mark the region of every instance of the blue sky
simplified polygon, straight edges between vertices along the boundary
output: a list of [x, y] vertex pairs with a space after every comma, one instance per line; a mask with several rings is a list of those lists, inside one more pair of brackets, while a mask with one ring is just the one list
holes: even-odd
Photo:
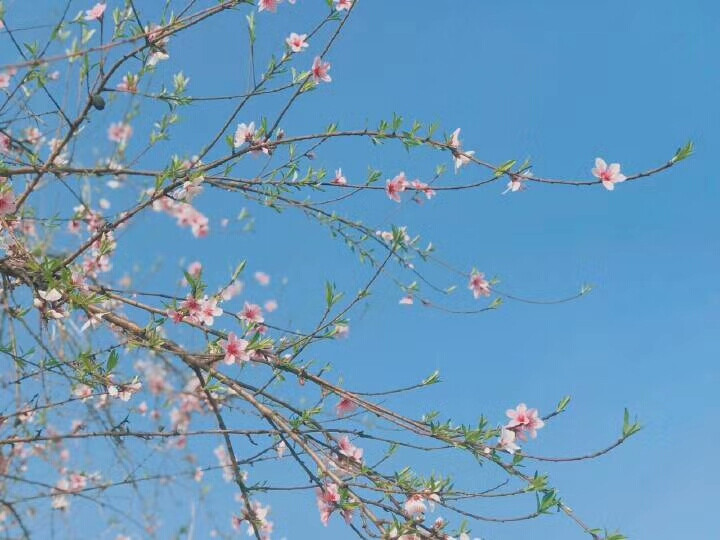
[[[361, 128], [398, 113], [409, 119], [440, 122], [446, 133], [460, 126], [465, 147], [494, 162], [530, 157], [537, 176], [587, 178], [596, 156], [619, 162], [629, 174], [663, 164], [687, 138], [696, 143], [696, 156], [670, 171], [648, 180], [620, 185], [614, 190], [531, 185], [526, 192], [502, 196], [503, 183], [470, 192], [442, 193], [425, 205], [395, 204], [379, 194], [364, 194], [337, 209], [382, 229], [401, 224], [437, 245], [439, 256], [466, 270], [476, 267], [501, 279], [503, 289], [530, 298], [567, 297], [589, 282], [595, 290], [579, 301], [554, 306], [535, 306], [508, 301], [499, 311], [473, 316], [456, 316], [396, 305], [400, 293], [385, 279], [365, 306], [351, 313], [351, 339], [313, 352], [318, 361], [331, 361], [349, 387], [372, 390], [412, 383], [439, 369], [444, 383], [392, 404], [411, 414], [437, 409], [457, 422], [473, 423], [482, 412], [493, 421], [502, 422], [505, 409], [523, 401], [548, 413], [565, 394], [574, 397], [568, 413], [551, 422], [527, 448], [534, 454], [557, 456], [582, 454], [604, 446], [618, 437], [624, 406], [639, 416], [646, 429], [616, 451], [596, 461], [550, 467], [541, 465], [568, 504], [591, 525], [619, 529], [633, 539], [710, 538], [717, 527], [710, 504], [720, 473], [706, 457], [720, 442], [717, 419], [719, 288], [718, 194], [714, 153], [720, 142], [717, 53], [720, 48], [720, 7], [711, 2], [655, 0], [588, 2], [397, 2], [362, 0], [331, 55], [333, 82], [307, 96], [282, 125], [288, 133], [317, 132], [334, 120], [343, 128]], [[331, 279], [350, 293], [362, 285], [369, 273], [318, 225], [288, 211], [280, 217], [240, 200], [209, 195], [197, 205], [212, 215], [233, 215], [247, 205], [257, 222], [254, 234], [216, 231], [207, 240], [196, 240], [159, 214], [142, 218], [153, 228], [127, 232], [135, 247], [118, 252], [116, 267], [162, 259], [167, 268], [176, 268], [180, 257], [199, 258], [218, 272], [217, 283], [238, 259], [249, 258], [251, 270], [261, 269], [273, 275], [273, 294], [281, 300], [278, 323], [309, 324], [321, 308], [324, 280]], [[157, 71], [166, 80], [180, 66], [191, 78], [190, 95], [206, 95], [245, 90], [247, 70], [243, 12], [191, 31], [171, 45], [172, 60]], [[350, 180], [364, 178], [368, 164], [389, 174], [404, 170], [413, 177], [427, 178], [442, 159], [438, 154], [410, 153], [389, 144], [381, 147], [356, 142], [333, 144], [319, 152], [317, 166], [343, 169]], [[313, 498], [299, 502], [285, 496], [270, 500], [279, 535], [294, 540], [345, 537], [337, 523], [324, 530], [316, 518]], [[475, 524], [473, 534], [488, 540], [580, 539], [580, 530], [560, 515], [526, 523], [509, 525]], [[261, 44], [277, 44], [291, 31], [305, 31], [321, 11], [320, 1], [302, 0], [293, 8], [283, 4], [277, 15], [257, 14]], [[227, 106], [220, 103], [188, 119], [173, 140], [172, 152], [192, 151], [214, 131]], [[462, 461], [443, 465], [478, 489], [486, 485], [485, 471]], [[277, 102], [269, 99], [248, 110], [242, 120], [255, 120]], [[441, 185], [478, 178], [479, 170], [467, 169], [459, 177], [443, 176]], [[486, 513], [513, 511], [519, 507], [490, 506]], [[463, 280], [457, 301], [469, 306]], [[146, 277], [143, 286], [163, 283], [158, 277]], [[282, 275], [289, 279], [284, 291], [276, 285]], [[449, 283], [451, 276], [429, 270]], [[179, 242], [164, 244], [168, 234]]]

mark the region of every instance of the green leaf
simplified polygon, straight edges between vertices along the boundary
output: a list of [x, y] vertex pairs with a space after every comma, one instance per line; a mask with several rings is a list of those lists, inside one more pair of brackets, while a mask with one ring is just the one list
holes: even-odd
[[546, 475], [540, 475], [536, 472], [533, 478], [530, 480], [529, 485], [526, 489], [529, 491], [541, 491], [547, 488], [548, 479]]
[[392, 128], [393, 131], [396, 131], [401, 127], [403, 120], [402, 116], [398, 115], [395, 113], [393, 113]]
[[254, 12], [250, 13], [252, 14], [246, 16], [247, 21], [248, 23], [248, 27], [250, 42], [253, 45], [256, 39], [255, 26]]
[[636, 420], [631, 423], [630, 420], [630, 414], [627, 408], [624, 411], [623, 429], [622, 434], [623, 438], [627, 438], [633, 435], [642, 429], [642, 425]]
[[517, 160], [509, 160], [504, 163], [497, 168], [494, 173], [494, 177], [499, 177], [509, 172], [515, 164]]
[[119, 360], [119, 356], [116, 350], [112, 350], [109, 355], [106, 366], [106, 371], [108, 372], [112, 372], [115, 368], [117, 365]]
[[500, 307], [503, 303], [502, 297], [498, 297], [493, 300], [493, 302], [487, 307], [490, 309], [496, 309]]
[[327, 309], [330, 310], [334, 305], [338, 303], [343, 296], [343, 293], [336, 292], [335, 285], [330, 282], [326, 282], [325, 286], [326, 290], [325, 296]]
[[571, 400], [571, 396], [566, 396], [561, 399], [556, 408], [556, 413], [560, 413], [566, 410], [567, 407]]
[[544, 492], [544, 497], [538, 502], [537, 513], [547, 513], [553, 508], [559, 505], [560, 501], [557, 497], [557, 492], [553, 489]]
[[232, 281], [235, 281], [244, 270], [246, 266], [246, 262], [244, 259], [243, 261], [239, 263], [239, 264], [234, 271], [232, 275]]
[[670, 163], [676, 163], [681, 161], [691, 156], [694, 152], [694, 143], [690, 140], [682, 147], [677, 149], [676, 153], [670, 161]]
[[431, 385], [440, 382], [440, 374], [438, 370], [437, 370], [427, 378], [423, 380], [421, 384], [425, 386], [426, 385]]
[[96, 30], [94, 29], [89, 30], [87, 27], [84, 27], [82, 31], [82, 35], [81, 42], [82, 44], [86, 44], [92, 37], [95, 34]]

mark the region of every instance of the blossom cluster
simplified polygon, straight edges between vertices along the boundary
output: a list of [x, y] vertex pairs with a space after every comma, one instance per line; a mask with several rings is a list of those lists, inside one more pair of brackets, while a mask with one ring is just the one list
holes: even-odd
[[[152, 206], [155, 211], [167, 213], [169, 215], [176, 218], [178, 227], [190, 227], [192, 234], [197, 238], [205, 238], [210, 232], [209, 219], [188, 202], [180, 201], [165, 195], [153, 201]], [[149, 189], [148, 192], [152, 197], [155, 190]]]
[[501, 433], [499, 443], [500, 448], [512, 454], [520, 449], [517, 440], [527, 440], [527, 433], [532, 438], [537, 438], [537, 430], [543, 428], [545, 424], [544, 420], [540, 417], [537, 409], [532, 408], [528, 409], [525, 403], [521, 403], [514, 409], [509, 409], [505, 412], [510, 421], [501, 428]]
[[401, 193], [411, 188], [415, 190], [419, 193], [423, 193], [427, 199], [430, 199], [436, 195], [436, 191], [431, 188], [428, 184], [418, 180], [408, 181], [404, 172], [401, 172], [392, 179], [386, 181], [385, 191], [388, 198], [396, 202], [401, 202]]

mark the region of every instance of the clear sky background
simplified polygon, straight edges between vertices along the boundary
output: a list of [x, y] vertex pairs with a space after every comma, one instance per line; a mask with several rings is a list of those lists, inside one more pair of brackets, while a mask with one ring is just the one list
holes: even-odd
[[[646, 429], [611, 454], [592, 462], [537, 467], [549, 473], [564, 500], [590, 525], [619, 529], [635, 540], [719, 537], [714, 501], [720, 475], [712, 457], [720, 441], [717, 423], [719, 285], [717, 149], [720, 142], [719, 90], [720, 8], [716, 2], [697, 0], [453, 2], [362, 0], [331, 55], [333, 82], [306, 97], [283, 124], [288, 133], [318, 132], [333, 120], [343, 128], [372, 126], [396, 112], [408, 119], [439, 122], [447, 133], [460, 126], [465, 147], [494, 162], [530, 157], [537, 176], [589, 178], [595, 156], [620, 162], [628, 175], [662, 164], [689, 138], [696, 143], [696, 155], [671, 171], [647, 180], [619, 185], [616, 190], [531, 185], [525, 192], [502, 196], [503, 182], [473, 192], [442, 193], [426, 204], [395, 204], [379, 193], [362, 195], [339, 209], [383, 229], [399, 224], [437, 244], [440, 257], [468, 270], [474, 266], [502, 280], [502, 289], [530, 298], [557, 298], [575, 293], [584, 282], [595, 285], [592, 294], [578, 301], [554, 306], [535, 306], [508, 301], [499, 311], [473, 316], [456, 316], [396, 305], [400, 295], [389, 280], [382, 282], [366, 306], [351, 314], [351, 339], [313, 353], [318, 360], [335, 362], [334, 374], [355, 389], [376, 390], [415, 382], [439, 369], [444, 384], [391, 403], [412, 414], [438, 409], [456, 422], [473, 423], [482, 412], [494, 422], [503, 422], [505, 409], [522, 401], [547, 413], [565, 394], [573, 397], [569, 411], [543, 429], [527, 450], [539, 455], [570, 456], [601, 448], [619, 436], [624, 406], [639, 416]], [[312, 322], [321, 308], [323, 282], [331, 278], [349, 293], [360, 287], [369, 274], [322, 227], [290, 212], [282, 216], [250, 207], [257, 224], [255, 234], [215, 229], [208, 239], [197, 240], [157, 213], [142, 219], [153, 228], [128, 232], [134, 247], [119, 250], [116, 268], [161, 260], [169, 267], [201, 257], [207, 268], [218, 268], [218, 284], [237, 259], [249, 258], [251, 271], [261, 269], [273, 275], [273, 293], [280, 302], [277, 324]], [[245, 90], [248, 71], [243, 12], [197, 28], [171, 44], [172, 60], [160, 66], [159, 75], [168, 79], [179, 65], [191, 78], [190, 95], [206, 95]], [[428, 179], [440, 155], [408, 153], [390, 144], [379, 148], [358, 142], [333, 144], [318, 154], [318, 167], [342, 168], [349, 180], [363, 180], [368, 166]], [[295, 540], [351, 537], [335, 520], [327, 530], [320, 525], [312, 498], [268, 497], [279, 537]], [[475, 524], [473, 534], [488, 540], [581, 539], [580, 530], [562, 516], [549, 516], [532, 522], [507, 525]], [[289, 31], [304, 32], [323, 10], [320, 0], [299, 0], [294, 8], [283, 3], [277, 15], [257, 14], [261, 44], [279, 45]], [[214, 131], [228, 104], [218, 104], [194, 115], [173, 141], [172, 151], [192, 151]], [[434, 466], [462, 478], [474, 488], [490, 487], [485, 471], [461, 461]], [[208, 214], [234, 216], [247, 202], [209, 195], [196, 205]], [[477, 178], [480, 169], [466, 169], [458, 179], [446, 174], [440, 185]], [[523, 507], [475, 506], [485, 514], [517, 513]], [[263, 112], [262, 102], [241, 119], [256, 121]], [[146, 278], [144, 288], [164, 283], [158, 278]], [[471, 305], [463, 288], [457, 296], [462, 305]], [[176, 245], [159, 244], [169, 236], [177, 239]]]

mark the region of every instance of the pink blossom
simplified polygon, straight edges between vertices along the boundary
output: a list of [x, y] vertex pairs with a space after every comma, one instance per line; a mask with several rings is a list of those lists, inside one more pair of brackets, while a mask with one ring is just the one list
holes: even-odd
[[33, 145], [37, 145], [41, 144], [44, 140], [41, 132], [37, 127], [32, 126], [24, 129], [25, 138], [28, 143]]
[[441, 499], [439, 494], [431, 491], [432, 490], [426, 490], [422, 493], [428, 503], [428, 505], [431, 511], [435, 511], [435, 503], [440, 503]]
[[282, 0], [259, 0], [258, 11], [268, 11], [272, 13], [276, 13], [278, 4], [282, 2]]
[[174, 310], [168, 309], [167, 312], [167, 317], [171, 320], [176, 324], [181, 322], [185, 319], [184, 318], [183, 314], [179, 312]]
[[103, 321], [103, 317], [107, 313], [97, 313], [90, 316], [86, 322], [84, 323], [80, 329], [82, 333], [90, 327], [94, 329], [98, 327]]
[[228, 454], [225, 446], [221, 444], [215, 448], [213, 452], [217, 459], [219, 464], [223, 471], [223, 478], [225, 482], [229, 482], [233, 480], [233, 469], [231, 460]]
[[528, 432], [533, 439], [537, 436], [536, 430], [541, 429], [545, 425], [536, 408], [528, 409], [524, 403], [520, 403], [515, 409], [507, 409], [506, 414], [510, 420], [505, 427], [515, 432], [520, 439], [525, 440], [524, 432]]
[[386, 180], [386, 193], [389, 198], [394, 201], [399, 203], [401, 200], [400, 194], [406, 189], [409, 184], [407, 180], [404, 172], [400, 172], [398, 175], [391, 180]]
[[228, 365], [238, 362], [245, 362], [250, 360], [250, 353], [247, 351], [248, 341], [239, 338], [232, 332], [228, 334], [228, 339], [220, 341], [220, 344], [225, 353], [224, 362]]
[[274, 311], [278, 308], [278, 304], [276, 300], [272, 299], [267, 301], [266, 301], [263, 307], [268, 313], [270, 313]]
[[11, 79], [11, 76], [6, 72], [1, 72], [0, 75], [0, 89], [4, 89], [9, 87]]
[[423, 192], [428, 200], [435, 196], [436, 192], [426, 183], [422, 182], [418, 180], [411, 181], [411, 186], [418, 191]]
[[17, 418], [22, 424], [33, 423], [36, 411], [26, 407], [24, 410], [17, 415]]
[[292, 52], [297, 53], [301, 52], [310, 45], [305, 41], [307, 37], [307, 34], [298, 34], [293, 32], [286, 40], [287, 45], [289, 46]]
[[532, 171], [528, 170], [520, 174], [513, 174], [505, 189], [502, 194], [510, 192], [514, 193], [515, 192], [522, 191], [526, 189], [525, 181], [531, 176], [531, 172]]
[[140, 391], [142, 387], [142, 383], [136, 380], [137, 381], [127, 384], [121, 386], [117, 395], [121, 400], [125, 402], [129, 401], [132, 395]]
[[87, 290], [88, 286], [85, 280], [85, 276], [78, 272], [71, 272], [71, 281], [74, 287], [83, 290]]
[[191, 420], [189, 411], [185, 410], [185, 406], [182, 409], [174, 408], [171, 411], [169, 416], [173, 427], [176, 431], [184, 433], [188, 430]]
[[413, 305], [414, 303], [414, 299], [412, 295], [408, 294], [400, 299], [399, 304], [402, 305]]
[[254, 277], [258, 283], [262, 286], [267, 286], [270, 282], [270, 276], [264, 272], [258, 271], [259, 272], [255, 272]]
[[2, 216], [14, 213], [16, 209], [16, 204], [14, 194], [10, 189], [0, 193], [0, 216]]
[[83, 264], [83, 270], [86, 275], [92, 277], [97, 277], [97, 274], [107, 272], [112, 268], [109, 257], [106, 254], [98, 257], [94, 257], [90, 256], [84, 259]]
[[221, 296], [224, 301], [228, 301], [241, 293], [244, 287], [243, 282], [239, 281], [235, 281], [229, 285], [221, 291]]
[[348, 10], [351, 8], [352, 4], [352, 0], [335, 0], [335, 8], [337, 11]]
[[0, 152], [5, 153], [9, 153], [11, 149], [11, 140], [9, 136], [4, 133], [0, 133]]
[[339, 323], [334, 326], [334, 335], [338, 338], [347, 338], [349, 334], [350, 329], [348, 324]]
[[484, 274], [474, 270], [471, 274], [469, 285], [468, 287], [473, 293], [474, 298], [477, 299], [483, 296], [490, 296], [491, 292], [490, 285], [488, 281], [484, 278]]
[[262, 310], [259, 305], [249, 303], [245, 302], [243, 310], [238, 314], [239, 317], [247, 322], [251, 323], [260, 324], [264, 322], [264, 318], [262, 312]]
[[347, 397], [343, 397], [340, 401], [336, 406], [336, 412], [337, 416], [343, 416], [349, 414], [357, 409], [357, 404], [352, 400]]
[[205, 178], [195, 178], [197, 179], [189, 180], [184, 182], [182, 188], [176, 192], [176, 197], [186, 202], [189, 202], [203, 191], [202, 182]]
[[193, 277], [197, 278], [201, 275], [203, 267], [201, 261], [194, 261], [188, 265], [187, 269], [187, 273]]
[[52, 501], [51, 505], [53, 509], [64, 511], [68, 509], [70, 505], [69, 499], [64, 495], [52, 495]]
[[[184, 202], [177, 202], [168, 197], [161, 197], [153, 202], [152, 206], [155, 211], [163, 211], [175, 217], [179, 226], [183, 227], [190, 226], [192, 233], [195, 237], [206, 237], [209, 233], [209, 219], [189, 204]], [[150, 190], [151, 195], [153, 190]]]
[[234, 137], [234, 147], [236, 148], [240, 147], [243, 143], [251, 143], [254, 138], [256, 130], [254, 122], [250, 122], [249, 124], [242, 123], [238, 124]]
[[[56, 154], [62, 146], [62, 140], [57, 138], [53, 138], [48, 141], [48, 145], [52, 155]], [[62, 166], [67, 165], [68, 161], [67, 154], [66, 152], [59, 152], [53, 160], [53, 164], [58, 166]]]
[[187, 311], [189, 317], [195, 321], [197, 320], [202, 308], [200, 302], [196, 298], [191, 295], [188, 295], [185, 301], [181, 304], [181, 308]]
[[33, 221], [27, 219], [23, 219], [20, 223], [20, 228], [23, 233], [28, 236], [37, 237], [37, 233], [35, 225]]
[[69, 484], [69, 490], [72, 492], [77, 492], [81, 491], [86, 488], [87, 482], [87, 477], [81, 474], [73, 473], [68, 476]]
[[92, 395], [92, 388], [82, 383], [75, 387], [73, 391], [73, 395], [78, 398], [82, 399], [83, 402], [87, 401]]
[[413, 517], [420, 514], [424, 514], [426, 512], [426, 508], [423, 495], [418, 494], [414, 494], [408, 498], [403, 507], [406, 515], [409, 517]]
[[[88, 225], [88, 231], [94, 233], [98, 232], [104, 224], [104, 220], [101, 214], [95, 212], [91, 212], [88, 216], [87, 227]], [[92, 246], [97, 250], [97, 246]]]
[[[251, 503], [251, 510], [249, 513], [246, 509], [244, 512], [245, 517], [239, 521], [248, 520], [248, 525], [247, 532], [249, 537], [255, 534], [255, 527], [256, 525], [259, 530], [262, 540], [269, 540], [274, 528], [274, 523], [266, 519], [270, 509], [270, 505], [263, 507], [259, 502], [255, 501]], [[253, 520], [255, 524], [253, 527]]]
[[504, 427], [501, 429], [501, 433], [498, 445], [502, 449], [506, 451], [511, 454], [513, 454], [521, 448], [515, 443], [516, 437], [515, 432]]
[[183, 222], [190, 225], [193, 236], [200, 238], [206, 237], [209, 233], [209, 219], [198, 211], [193, 207], [187, 204], [183, 204], [181, 213], [178, 217], [178, 223]]
[[349, 508], [341, 510], [341, 514], [344, 520], [348, 525], [352, 522], [354, 510], [352, 508]]
[[138, 79], [137, 75], [128, 74], [123, 77], [121, 82], [117, 84], [116, 89], [120, 91], [132, 93], [137, 93], [137, 85]]
[[466, 165], [472, 161], [471, 159], [475, 152], [473, 151], [464, 152], [462, 149], [462, 145], [459, 137], [460, 135], [460, 128], [458, 128], [452, 133], [450, 141], [447, 145], [453, 150], [455, 170], [457, 172], [462, 166]]
[[331, 64], [323, 61], [318, 55], [314, 60], [312, 67], [312, 76], [316, 83], [323, 82], [329, 83], [332, 79], [328, 73], [331, 68]]
[[452, 134], [450, 139], [449, 146], [455, 150], [459, 151], [461, 147], [460, 135], [461, 129], [462, 128], [457, 128]]
[[46, 313], [45, 313], [48, 318], [53, 319], [59, 319], [64, 318], [69, 316], [69, 314], [63, 307], [59, 307], [54, 309], [48, 309]]
[[131, 126], [122, 122], [117, 122], [111, 124], [108, 130], [108, 138], [110, 141], [125, 145], [129, 139], [132, 135], [133, 131]]
[[343, 176], [341, 167], [335, 171], [335, 176], [332, 181], [331, 183], [338, 185], [346, 185], [347, 183], [347, 179]]
[[104, 13], [106, 9], [106, 3], [97, 3], [90, 9], [85, 11], [84, 19], [87, 21], [98, 20], [102, 18]]
[[467, 151], [461, 152], [456, 154], [454, 161], [455, 169], [456, 173], [462, 166], [468, 165], [472, 160], [472, 156], [476, 153], [473, 151]]
[[180, 436], [173, 442], [174, 441], [169, 442], [170, 446], [175, 448], [179, 450], [186, 448], [187, 444], [188, 441], [187, 436]]
[[151, 67], [156, 65], [159, 61], [164, 60], [162, 61], [169, 59], [169, 54], [159, 49], [155, 49], [147, 58], [146, 65]]
[[150, 391], [153, 395], [161, 395], [166, 391], [171, 389], [170, 384], [169, 386], [167, 375], [164, 370], [155, 368], [157, 369], [151, 371], [148, 376], [148, 384]]
[[143, 360], [136, 362], [135, 369], [143, 373], [147, 381], [150, 392], [154, 395], [160, 395], [167, 391], [172, 390], [172, 387], [167, 372], [162, 365], [154, 362], [144, 361]]
[[608, 166], [604, 160], [598, 157], [595, 161], [595, 168], [592, 169], [592, 173], [596, 178], [600, 179], [604, 187], [608, 190], [614, 190], [615, 184], [626, 180], [626, 176], [620, 173], [621, 166], [617, 163], [613, 163]]
[[145, 31], [149, 41], [155, 45], [161, 47], [167, 45], [169, 41], [169, 36], [161, 37], [166, 29], [159, 25], [153, 23], [150, 25], [145, 27]]
[[[376, 235], [383, 239], [386, 242], [392, 242], [394, 237], [393, 232], [389, 231], [380, 231], [376, 231]], [[402, 236], [402, 242], [406, 243], [410, 242], [411, 238], [406, 232], [407, 226], [402, 226], [398, 228]]]
[[320, 488], [316, 488], [316, 499], [321, 521], [326, 527], [332, 513], [336, 508], [341, 499], [338, 486], [334, 483], [329, 483]]
[[348, 436], [345, 436], [340, 439], [339, 444], [339, 453], [345, 456], [358, 463], [362, 463], [364, 450], [355, 446], [351, 443]]
[[218, 301], [217, 298], [208, 298], [206, 295], [200, 303], [200, 310], [197, 315], [200, 322], [208, 326], [212, 326], [214, 322], [214, 317], [217, 317], [223, 314], [223, 310], [217, 306]]

